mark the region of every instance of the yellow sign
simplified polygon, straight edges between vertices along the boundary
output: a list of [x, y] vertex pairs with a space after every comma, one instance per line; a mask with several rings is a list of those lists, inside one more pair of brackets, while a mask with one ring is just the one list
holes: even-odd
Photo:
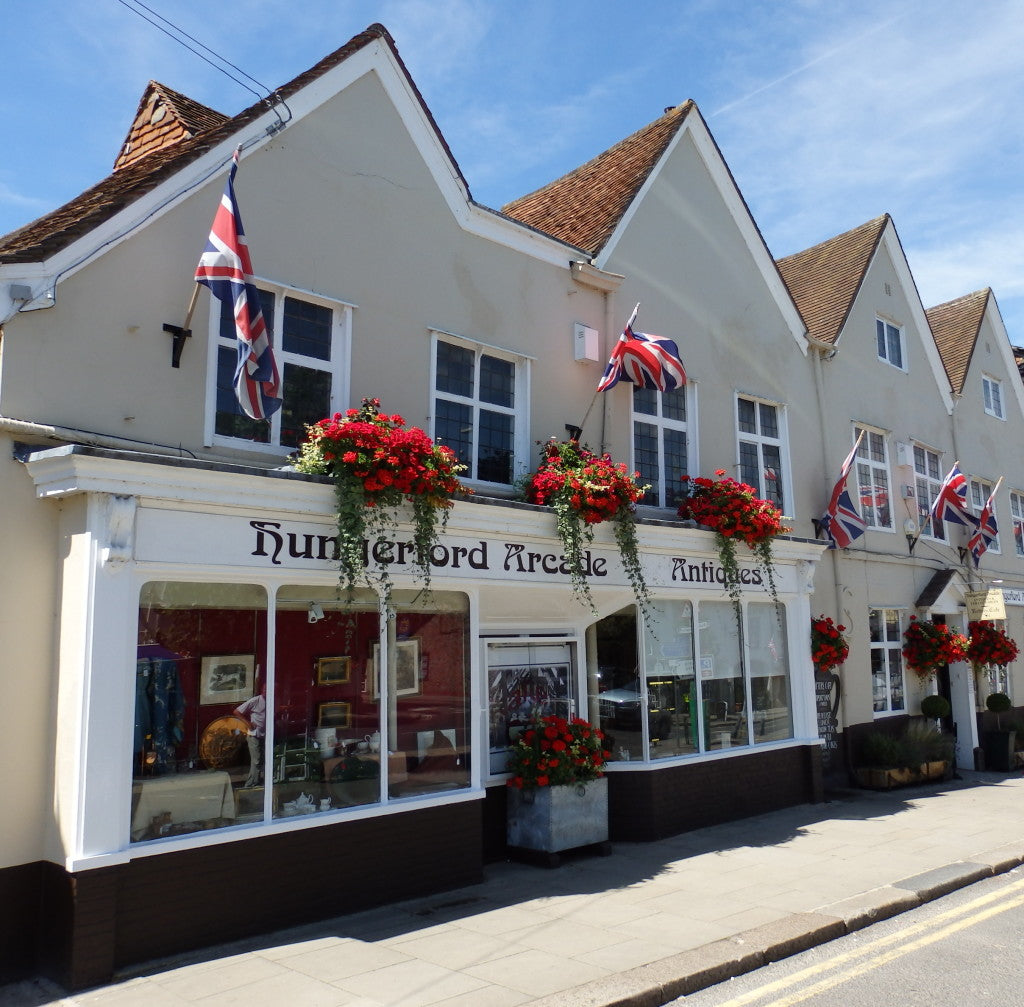
[[968, 621], [978, 621], [1001, 620], [1006, 618], [1005, 605], [1002, 591], [994, 588], [986, 589], [986, 590], [967, 592], [965, 597], [968, 617]]

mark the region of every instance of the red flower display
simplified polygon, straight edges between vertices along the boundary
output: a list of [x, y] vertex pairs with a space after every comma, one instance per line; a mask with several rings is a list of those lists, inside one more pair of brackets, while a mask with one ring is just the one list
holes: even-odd
[[736, 555], [736, 539], [741, 539], [754, 553], [767, 575], [770, 593], [775, 601], [774, 570], [770, 543], [776, 536], [791, 530], [783, 525], [783, 514], [773, 503], [758, 497], [753, 487], [726, 476], [725, 470], [720, 469], [715, 472], [716, 479], [682, 477], [689, 493], [678, 509], [679, 517], [691, 519], [715, 532], [727, 588], [734, 604], [739, 605], [741, 592], [739, 571]]
[[811, 639], [812, 661], [817, 672], [825, 673], [844, 663], [849, 653], [849, 643], [843, 634], [846, 628], [842, 625], [836, 625], [831, 617], [822, 615], [812, 619], [811, 626]]
[[593, 540], [593, 526], [606, 521], [614, 521], [614, 533], [624, 568], [642, 611], [647, 612], [648, 595], [640, 560], [635, 528], [635, 506], [647, 489], [637, 482], [640, 473], [631, 473], [623, 463], [615, 463], [607, 453], [598, 456], [574, 440], [560, 442], [553, 439], [541, 445], [541, 460], [536, 471], [526, 479], [523, 490], [527, 502], [553, 507], [556, 515], [558, 533], [562, 544], [574, 592], [583, 601], [594, 608], [585, 572], [584, 550]]
[[911, 616], [909, 625], [904, 632], [903, 656], [907, 665], [923, 679], [943, 665], [968, 660], [968, 639], [961, 634], [953, 631], [946, 625], [919, 621], [916, 616]]
[[[406, 428], [403, 416], [379, 412], [379, 399], [364, 399], [361, 408], [338, 413], [307, 427], [307, 437], [293, 463], [297, 470], [310, 474], [327, 475], [334, 479], [338, 504], [338, 549], [341, 581], [350, 593], [365, 574], [363, 555], [368, 538], [379, 546], [372, 551], [378, 556], [392, 553], [386, 542], [397, 529], [396, 509], [404, 502], [412, 504], [415, 550], [414, 563], [427, 588], [430, 583], [430, 553], [447, 521], [447, 511], [456, 495], [468, 492], [457, 477], [466, 469], [448, 447], [434, 443], [421, 428]], [[378, 581], [386, 597], [390, 597], [390, 580], [384, 563]]]
[[970, 622], [968, 628], [968, 659], [975, 665], [1006, 665], [1018, 656], [1019, 648], [1015, 641], [991, 622]]
[[562, 785], [594, 780], [604, 775], [603, 767], [611, 754], [603, 748], [604, 733], [581, 718], [565, 719], [554, 715], [535, 718], [511, 748], [507, 768], [513, 774], [507, 785], [516, 789]]

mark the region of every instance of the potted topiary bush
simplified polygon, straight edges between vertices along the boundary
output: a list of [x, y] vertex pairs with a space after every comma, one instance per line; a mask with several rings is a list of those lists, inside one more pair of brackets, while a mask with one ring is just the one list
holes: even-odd
[[1006, 693], [995, 692], [989, 695], [986, 700], [987, 709], [996, 715], [996, 728], [987, 730], [983, 733], [983, 744], [987, 769], [1003, 772], [1009, 772], [1013, 769], [1016, 731], [1010, 730], [1003, 730], [1001, 726], [1001, 715], [1012, 709], [1012, 702]]
[[930, 720], [938, 721], [945, 717], [949, 716], [951, 709], [950, 704], [946, 698], [937, 694], [933, 694], [923, 698], [921, 702], [921, 712], [924, 717]]

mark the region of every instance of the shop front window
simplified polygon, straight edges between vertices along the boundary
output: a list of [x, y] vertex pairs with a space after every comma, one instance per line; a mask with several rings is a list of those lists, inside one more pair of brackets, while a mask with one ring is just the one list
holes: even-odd
[[[633, 607], [596, 622], [588, 634], [588, 647], [593, 650], [597, 673], [588, 675], [590, 708], [597, 711], [614, 761], [655, 760], [792, 739], [794, 730], [785, 624], [774, 604], [753, 601], [745, 606], [741, 633], [732, 602], [655, 601], [649, 621], [638, 626]], [[637, 648], [638, 628], [643, 647]]]
[[414, 592], [393, 592], [394, 617], [385, 620], [382, 635], [377, 596], [367, 591], [356, 592], [352, 599], [338, 599], [322, 589], [286, 586], [277, 593], [273, 813], [277, 817], [370, 805], [383, 800], [450, 790], [469, 785], [468, 605], [464, 594], [434, 591], [425, 602]]
[[253, 814], [262, 818], [262, 804], [257, 796], [254, 808], [245, 799], [258, 791], [266, 734], [266, 650], [267, 600], [265, 590], [254, 585], [151, 582], [142, 587], [139, 604], [130, 836], [133, 843], [229, 826]]

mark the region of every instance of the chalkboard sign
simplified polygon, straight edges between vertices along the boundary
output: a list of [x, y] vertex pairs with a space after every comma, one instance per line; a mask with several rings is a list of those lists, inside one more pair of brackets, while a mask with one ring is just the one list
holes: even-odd
[[815, 687], [818, 733], [823, 742], [822, 749], [822, 763], [824, 769], [828, 769], [834, 760], [838, 747], [838, 714], [841, 692], [841, 682], [839, 676], [833, 672], [821, 673], [815, 672]]

